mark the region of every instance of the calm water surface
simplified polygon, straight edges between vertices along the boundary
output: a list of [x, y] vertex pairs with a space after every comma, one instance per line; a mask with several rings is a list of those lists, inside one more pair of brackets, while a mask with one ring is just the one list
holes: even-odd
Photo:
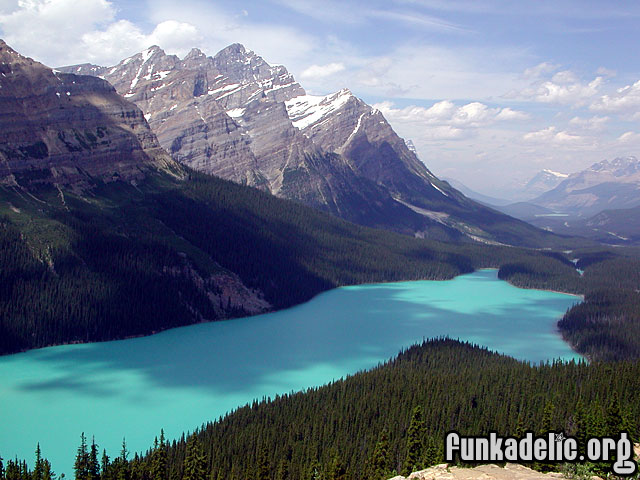
[[551, 292], [519, 289], [497, 279], [496, 270], [483, 270], [448, 281], [421, 281], [346, 287], [327, 292], [302, 305], [287, 310], [259, 316], [174, 329], [153, 336], [122, 341], [47, 348], [0, 358], [0, 455], [6, 459], [17, 455], [32, 464], [36, 442], [40, 442], [44, 455], [52, 461], [55, 472], [73, 476], [72, 466], [81, 431], [95, 437], [100, 449], [106, 448], [111, 457], [118, 456], [123, 435], [131, 452], [148, 448], [162, 427], [171, 439], [254, 399], [319, 385], [369, 367], [396, 355], [400, 349], [426, 338], [445, 335], [471, 341], [518, 358], [536, 362], [555, 358], [572, 359], [580, 358], [559, 337], [555, 325], [560, 316], [580, 298]]

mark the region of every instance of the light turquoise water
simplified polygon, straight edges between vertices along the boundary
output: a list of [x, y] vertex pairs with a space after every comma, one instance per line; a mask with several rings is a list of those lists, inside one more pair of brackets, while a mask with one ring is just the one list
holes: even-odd
[[553, 358], [579, 359], [560, 338], [554, 325], [568, 307], [580, 300], [576, 297], [550, 292], [519, 289], [498, 280], [496, 270], [484, 270], [449, 281], [421, 281], [346, 287], [327, 292], [300, 306], [271, 314], [175, 329], [148, 337], [104, 343], [53, 347], [0, 358], [0, 455], [6, 459], [18, 455], [31, 463], [37, 440], [57, 473], [72, 475], [73, 458], [82, 431], [116, 457], [124, 435], [132, 452], [148, 448], [162, 427], [171, 439], [254, 399], [323, 384], [391, 358], [402, 348], [430, 337], [445, 336], [474, 342], [519, 358], [536, 362]]

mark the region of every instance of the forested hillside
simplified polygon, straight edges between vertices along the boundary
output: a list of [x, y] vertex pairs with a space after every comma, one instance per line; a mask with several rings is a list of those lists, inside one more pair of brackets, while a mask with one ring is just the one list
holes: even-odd
[[[586, 437], [597, 435], [615, 435], [622, 430], [628, 431], [632, 439], [638, 440], [640, 411], [637, 394], [640, 389], [640, 363], [623, 362], [615, 364], [557, 363], [534, 366], [466, 344], [446, 339], [428, 341], [401, 352], [398, 357], [374, 369], [325, 386], [247, 405], [179, 440], [167, 441], [160, 436], [146, 455], [127, 455], [126, 449], [100, 461], [100, 449], [81, 441], [77, 454], [77, 479], [96, 479], [161, 480], [206, 478], [239, 480], [248, 478], [286, 480], [290, 479], [321, 478], [328, 480], [386, 479], [399, 472], [404, 474], [443, 461], [444, 434], [453, 429], [464, 435], [478, 435], [492, 431], [519, 436], [529, 429], [536, 434], [552, 430], [576, 436], [582, 443]], [[607, 467], [597, 464], [594, 471], [602, 474]], [[547, 469], [551, 465], [535, 464], [534, 468]]]
[[170, 327], [249, 314], [291, 306], [335, 286], [355, 283], [417, 279], [445, 279], [484, 266], [497, 266], [498, 252], [473, 245], [449, 245], [361, 227], [296, 203], [275, 198], [267, 193], [192, 171], [184, 181], [158, 173], [135, 185], [123, 182], [96, 183], [91, 190], [81, 192], [45, 184], [28, 188], [0, 186], [0, 354], [59, 343], [97, 341], [150, 333]]
[[[84, 193], [49, 185], [27, 188], [0, 186], [0, 354], [60, 343], [98, 341], [152, 333], [166, 328], [287, 307], [308, 300], [317, 293], [340, 285], [412, 279], [445, 279], [483, 267], [500, 267], [499, 276], [518, 286], [586, 294], [586, 303], [573, 309], [561, 327], [567, 340], [593, 359], [639, 358], [640, 352], [637, 251], [616, 249], [601, 254], [575, 251], [571, 254], [468, 243], [442, 243], [358, 226], [293, 202], [282, 200], [261, 191], [190, 171], [184, 180], [159, 173], [134, 186], [124, 182], [99, 183]], [[569, 258], [579, 257], [585, 275], [581, 278]]]

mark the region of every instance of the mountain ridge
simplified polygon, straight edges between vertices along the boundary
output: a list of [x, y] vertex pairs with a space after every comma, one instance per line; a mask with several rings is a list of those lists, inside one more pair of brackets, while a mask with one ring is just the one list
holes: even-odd
[[433, 175], [393, 130], [382, 114], [356, 97], [347, 89], [325, 96], [308, 95], [283, 66], [271, 66], [253, 52], [233, 43], [210, 58], [195, 48], [183, 59], [165, 53], [158, 47], [153, 47], [123, 60], [113, 67], [69, 66], [60, 70], [103, 75], [121, 94], [138, 104], [161, 143], [176, 160], [197, 170], [263, 189], [282, 197], [295, 200], [366, 226], [380, 227], [414, 235], [457, 240], [466, 239], [494, 243], [538, 245], [550, 240], [547, 234], [472, 201]]
[[640, 205], [640, 162], [634, 156], [616, 158], [595, 163], [587, 169], [571, 174], [554, 188], [531, 200], [531, 202], [558, 212], [579, 216], [591, 216], [607, 209], [631, 208]]

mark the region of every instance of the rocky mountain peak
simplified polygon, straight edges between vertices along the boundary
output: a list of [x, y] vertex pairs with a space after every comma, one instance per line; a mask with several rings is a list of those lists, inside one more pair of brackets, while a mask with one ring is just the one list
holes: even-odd
[[608, 172], [616, 176], [631, 175], [640, 171], [640, 163], [635, 156], [630, 156], [626, 157], [618, 157], [610, 161], [604, 160], [593, 164], [589, 169], [596, 172]]
[[[447, 237], [460, 235], [458, 226], [468, 211], [474, 211], [473, 217], [497, 215], [473, 204], [449, 185], [435, 177], [392, 129], [382, 114], [357, 97], [347, 88], [325, 96], [308, 95], [283, 65], [271, 65], [255, 53], [237, 43], [228, 46], [212, 58], [194, 48], [182, 61], [173, 56], [163, 56], [149, 49], [107, 69], [104, 78], [115, 86], [117, 91], [138, 105], [161, 143], [177, 161], [201, 171], [269, 190], [276, 195], [304, 202], [356, 222], [421, 235], [435, 230]], [[473, 238], [493, 237], [493, 233], [481, 228], [473, 229]]]
[[192, 48], [189, 53], [185, 56], [183, 60], [188, 60], [206, 58], [206, 56], [200, 49], [196, 48]]
[[[183, 59], [179, 68], [189, 70], [194, 70], [201, 69], [214, 71], [215, 67], [212, 58], [203, 53], [199, 48], [193, 48]], [[212, 75], [213, 78], [217, 75]], [[217, 71], [214, 72], [217, 74]]]
[[228, 46], [213, 57], [213, 62], [217, 70], [231, 80], [235, 82], [244, 84], [256, 81], [263, 81], [289, 75], [286, 69], [282, 66], [270, 66], [263, 58], [251, 51], [246, 49], [243, 45], [237, 43]]
[[242, 44], [238, 43], [234, 43], [224, 48], [217, 53], [214, 57], [217, 61], [225, 61], [228, 63], [243, 61], [252, 56], [253, 52], [247, 50]]

